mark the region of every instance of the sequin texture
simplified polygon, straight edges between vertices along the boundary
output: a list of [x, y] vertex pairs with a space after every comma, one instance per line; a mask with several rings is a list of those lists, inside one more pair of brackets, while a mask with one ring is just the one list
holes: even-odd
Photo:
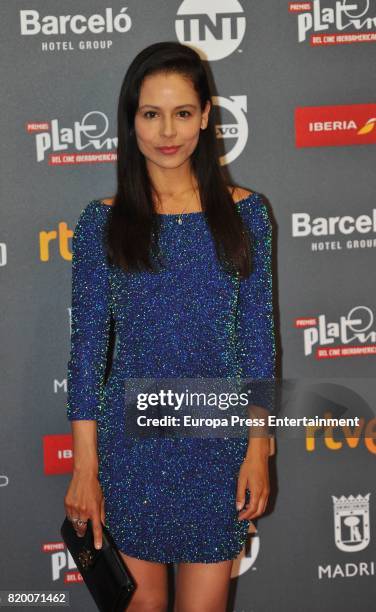
[[[158, 273], [148, 272], [128, 274], [107, 262], [103, 241], [104, 227], [112, 208], [97, 200], [91, 201], [81, 213], [73, 234], [71, 337], [71, 348], [68, 370], [67, 416], [69, 420], [97, 419], [99, 476], [105, 499], [106, 522], [120, 550], [136, 558], [160, 562], [200, 562], [207, 563], [236, 558], [246, 542], [249, 520], [239, 521], [235, 503], [238, 470], [246, 452], [247, 439], [191, 438], [132, 439], [124, 435], [124, 382], [127, 378], [148, 377], [233, 377], [241, 371], [244, 377], [274, 378], [275, 352], [271, 291], [271, 225], [266, 207], [259, 193], [254, 192], [236, 204], [255, 242], [253, 273], [248, 279], [241, 280], [222, 271], [217, 260], [213, 240], [203, 212], [183, 213], [182, 224], [177, 223], [178, 215], [160, 215], [160, 245], [166, 267]], [[117, 344], [111, 371], [105, 383], [105, 375], [111, 317], [114, 321]]]

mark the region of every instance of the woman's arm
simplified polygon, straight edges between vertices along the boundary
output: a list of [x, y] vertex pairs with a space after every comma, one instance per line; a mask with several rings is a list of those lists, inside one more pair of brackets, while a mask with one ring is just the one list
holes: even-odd
[[249, 277], [240, 281], [237, 321], [239, 349], [243, 378], [249, 380], [245, 386], [250, 392], [250, 404], [248, 408], [248, 417], [265, 422], [264, 426], [250, 427], [248, 431], [248, 444], [246, 454], [240, 470], [237, 491], [237, 506], [238, 510], [244, 507], [246, 487], [251, 491], [251, 503], [239, 514], [239, 520], [255, 518], [264, 512], [269, 494], [268, 458], [274, 450], [274, 441], [269, 436], [268, 416], [274, 407], [275, 395], [275, 368], [276, 354], [272, 294], [272, 228], [267, 209], [258, 193], [250, 201], [250, 210], [246, 211], [252, 242], [252, 271]]
[[254, 440], [264, 439], [269, 447], [269, 428], [267, 424], [268, 415], [274, 409], [275, 395], [275, 369], [276, 355], [272, 293], [272, 228], [267, 209], [259, 194], [255, 194], [249, 204], [249, 209], [245, 214], [245, 221], [251, 236], [252, 244], [252, 271], [249, 277], [240, 281], [239, 297], [237, 315], [237, 326], [239, 354], [243, 379], [247, 381], [245, 388], [249, 391], [250, 403], [248, 410], [248, 417], [255, 419], [263, 419], [266, 423], [265, 427], [260, 426], [249, 429], [249, 449], [253, 446]]
[[108, 207], [101, 207], [92, 201], [81, 213], [74, 231], [72, 242], [72, 287], [71, 310], [71, 343], [70, 358], [68, 362], [67, 393], [67, 416], [69, 420], [96, 420], [100, 416], [111, 315], [111, 291], [108, 268], [103, 240]]
[[[108, 269], [103, 242], [103, 231], [106, 209], [100, 210], [92, 201], [81, 213], [73, 235], [72, 246], [72, 297], [71, 320], [71, 346], [68, 373], [67, 418], [71, 421], [73, 441], [73, 475], [64, 501], [67, 516], [84, 519], [91, 518], [96, 546], [100, 548], [102, 539], [100, 521], [104, 522], [104, 501], [98, 478], [97, 433], [97, 420], [100, 415], [111, 317], [111, 297]], [[77, 532], [82, 536], [87, 528], [77, 528]]]
[[71, 422], [73, 442], [73, 473], [82, 474], [90, 473], [98, 475], [97, 437], [97, 425], [95, 420], [75, 420]]

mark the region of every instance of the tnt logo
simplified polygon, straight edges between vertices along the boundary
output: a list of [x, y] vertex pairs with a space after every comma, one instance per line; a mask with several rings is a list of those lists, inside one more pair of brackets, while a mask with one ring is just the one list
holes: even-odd
[[211, 3], [204, 3], [197, 0], [184, 0], [178, 10], [175, 24], [176, 34], [180, 43], [194, 46], [195, 50], [201, 54], [203, 59], [207, 61], [220, 60], [232, 54], [239, 46], [245, 34], [246, 19], [243, 13], [243, 9], [238, 0], [217, 0]]

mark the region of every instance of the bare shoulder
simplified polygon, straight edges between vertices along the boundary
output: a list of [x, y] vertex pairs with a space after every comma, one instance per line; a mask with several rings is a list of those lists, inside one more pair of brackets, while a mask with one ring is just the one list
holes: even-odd
[[228, 186], [228, 188], [230, 192], [235, 203], [236, 203], [250, 196], [253, 192], [251, 191], [238, 186]]
[[102, 199], [101, 201], [102, 203], [108, 206], [112, 206], [114, 202], [114, 197], [110, 198]]

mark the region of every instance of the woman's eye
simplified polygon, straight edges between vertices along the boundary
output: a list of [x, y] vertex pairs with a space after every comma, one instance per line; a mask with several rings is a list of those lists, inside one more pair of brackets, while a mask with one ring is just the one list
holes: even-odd
[[[146, 118], [154, 118], [149, 116], [151, 115], [156, 115], [156, 112], [154, 111], [146, 111], [143, 116]], [[190, 115], [192, 114], [188, 111], [184, 110], [181, 111], [180, 110], [178, 114], [180, 115], [185, 113], [186, 115], [182, 117], [185, 118]]]

